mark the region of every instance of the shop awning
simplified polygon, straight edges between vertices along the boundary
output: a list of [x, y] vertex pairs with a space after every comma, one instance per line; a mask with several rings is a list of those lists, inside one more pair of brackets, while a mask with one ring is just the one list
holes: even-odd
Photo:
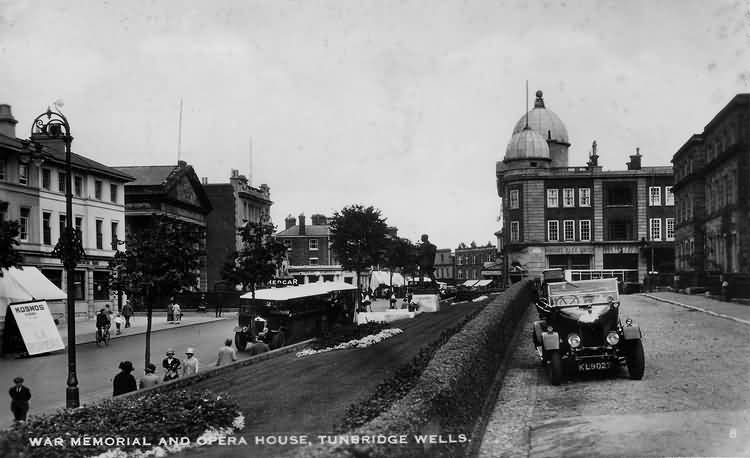
[[473, 286], [478, 287], [483, 287], [487, 286], [492, 283], [493, 280], [483, 279], [485, 280], [480, 280]]
[[0, 305], [3, 315], [8, 304], [22, 302], [26, 302], [36, 300], [61, 300], [66, 299], [67, 295], [46, 277], [35, 267], [26, 266], [21, 269], [17, 268], [2, 269], [3, 276], [0, 279]]

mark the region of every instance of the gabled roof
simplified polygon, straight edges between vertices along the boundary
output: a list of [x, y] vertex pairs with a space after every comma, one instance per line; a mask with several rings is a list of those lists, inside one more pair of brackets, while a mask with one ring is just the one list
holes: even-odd
[[[110, 167], [73, 152], [71, 154], [71, 161], [73, 168], [77, 168], [89, 172], [95, 172], [108, 177], [112, 177], [127, 182], [132, 181], [133, 177], [125, 172], [119, 170], [119, 168]], [[66, 161], [65, 153], [61, 151], [59, 152], [44, 146], [42, 151], [45, 161], [53, 162], [58, 165], [65, 165]], [[0, 145], [19, 152], [23, 147], [21, 139], [15, 138], [0, 134]]]
[[132, 176], [136, 179], [127, 185], [129, 186], [156, 186], [165, 185], [169, 176], [179, 167], [175, 165], [156, 165], [154, 166], [125, 166], [117, 167], [117, 169]]
[[125, 166], [116, 168], [135, 177], [135, 181], [125, 184], [126, 193], [133, 196], [146, 194], [149, 195], [167, 195], [183, 178], [187, 178], [190, 182], [200, 202], [202, 207], [209, 211], [213, 208], [206, 192], [196, 174], [192, 166], [188, 165], [181, 161], [176, 165], [134, 166]]
[[329, 225], [305, 225], [305, 234], [299, 234], [299, 226], [295, 225], [285, 230], [279, 232], [275, 234], [276, 237], [293, 236], [299, 236], [322, 237], [330, 235]]

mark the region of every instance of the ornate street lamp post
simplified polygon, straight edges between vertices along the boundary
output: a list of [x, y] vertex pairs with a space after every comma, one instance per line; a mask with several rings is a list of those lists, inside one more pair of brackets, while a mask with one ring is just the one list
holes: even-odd
[[76, 367], [75, 328], [75, 319], [74, 274], [77, 263], [81, 255], [80, 236], [73, 230], [72, 191], [72, 170], [71, 147], [72, 138], [70, 126], [65, 116], [58, 111], [54, 111], [49, 108], [46, 112], [37, 116], [32, 125], [31, 130], [32, 137], [45, 137], [51, 139], [61, 139], [65, 142], [66, 178], [66, 205], [65, 232], [61, 235], [56, 250], [61, 259], [66, 271], [67, 281], [67, 290], [68, 364], [68, 371], [66, 397], [66, 407], [71, 408], [79, 407], [79, 392]]

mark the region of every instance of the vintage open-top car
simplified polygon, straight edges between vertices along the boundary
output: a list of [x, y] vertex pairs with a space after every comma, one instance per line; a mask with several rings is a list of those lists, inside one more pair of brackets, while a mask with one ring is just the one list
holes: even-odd
[[644, 356], [640, 327], [630, 319], [620, 320], [620, 305], [617, 278], [606, 278], [597, 280], [569, 281], [546, 281], [536, 303], [540, 319], [533, 324], [533, 339], [538, 355], [547, 368], [551, 383], [555, 385], [561, 384], [564, 368], [581, 372], [609, 370], [626, 365], [631, 379], [642, 379], [644, 372]]

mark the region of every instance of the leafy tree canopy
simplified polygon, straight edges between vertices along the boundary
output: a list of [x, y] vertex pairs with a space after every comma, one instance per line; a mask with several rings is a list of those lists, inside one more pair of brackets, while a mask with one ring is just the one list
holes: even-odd
[[127, 235], [125, 252], [118, 253], [110, 263], [113, 273], [112, 288], [144, 299], [150, 311], [152, 299], [157, 297], [173, 295], [183, 289], [197, 286], [199, 279], [198, 272], [201, 256], [205, 254], [201, 246], [205, 236], [205, 231], [197, 226], [170, 219], [162, 215], [153, 215], [148, 226]]
[[266, 283], [272, 279], [286, 254], [286, 248], [283, 244], [272, 237], [276, 229], [272, 224], [255, 222], [249, 222], [238, 229], [238, 233], [242, 241], [242, 247], [240, 251], [232, 253], [222, 269], [222, 278], [235, 285], [240, 284], [244, 290], [251, 289], [254, 293], [256, 285]]
[[332, 241], [332, 248], [344, 269], [361, 272], [374, 265], [381, 263], [387, 249], [387, 237], [388, 229], [385, 218], [383, 218], [380, 211], [372, 206], [366, 207], [359, 205], [352, 205], [344, 208], [339, 212], [334, 213], [330, 226]]
[[[0, 268], [18, 267], [22, 263], [23, 259], [22, 255], [18, 252], [16, 248], [19, 244], [18, 238], [20, 234], [20, 223], [17, 221], [2, 221], [0, 224]], [[0, 276], [2, 276], [2, 272], [0, 269]]]

